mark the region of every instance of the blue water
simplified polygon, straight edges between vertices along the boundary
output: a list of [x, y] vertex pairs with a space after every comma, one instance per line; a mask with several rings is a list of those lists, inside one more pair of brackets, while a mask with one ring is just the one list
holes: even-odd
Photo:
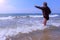
[[[6, 14], [0, 14], [0, 16], [22, 16], [33, 15], [42, 15], [42, 13], [8, 13]], [[51, 15], [57, 14], [55, 15], [60, 15], [60, 13], [51, 13]]]
[[[43, 22], [43, 17], [42, 13], [14, 13], [16, 14], [12, 13], [10, 14], [0, 14], [0, 28], [12, 28], [21, 27], [25, 27], [26, 26], [31, 27], [35, 25], [35, 26], [39, 25], [42, 26], [40, 24], [44, 23]], [[60, 13], [51, 13], [50, 15], [50, 19], [47, 23], [47, 25], [60, 26]]]
[[[26, 23], [27, 25], [31, 25], [34, 24], [34, 22], [39, 24], [43, 22], [43, 16], [42, 13], [15, 13], [14, 15], [12, 12], [11, 14], [0, 14], [0, 27], [6, 28], [5, 27], [18, 27], [19, 26], [25, 25]], [[52, 13], [50, 14], [50, 19], [47, 24], [50, 24], [55, 26], [56, 23], [58, 26], [60, 26], [59, 24], [60, 24], [60, 13]], [[31, 23], [30, 23], [31, 22]], [[30, 23], [30, 24], [29, 23]]]
[[[0, 40], [4, 40], [5, 37], [9, 35], [12, 36], [20, 32], [23, 33], [27, 33], [38, 30], [39, 28], [39, 30], [43, 30], [44, 29], [42, 24], [43, 22], [43, 15], [40, 13], [27, 13], [29, 14], [24, 13], [18, 14], [20, 13], [13, 13], [15, 14], [12, 13], [10, 14], [0, 14]], [[50, 19], [47, 23], [48, 26], [47, 27], [49, 26], [50, 27], [55, 26], [56, 27], [60, 27], [60, 13], [54, 13], [50, 14]], [[50, 25], [51, 25], [52, 26], [50, 26]]]

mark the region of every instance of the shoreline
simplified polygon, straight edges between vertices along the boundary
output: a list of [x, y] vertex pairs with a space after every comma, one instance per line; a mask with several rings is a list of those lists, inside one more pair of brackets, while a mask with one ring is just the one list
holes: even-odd
[[18, 34], [11, 37], [10, 36], [5, 39], [7, 40], [11, 40], [9, 39], [14, 40], [60, 40], [60, 27], [50, 27], [52, 28], [47, 28], [43, 30], [38, 30], [28, 33], [18, 33]]

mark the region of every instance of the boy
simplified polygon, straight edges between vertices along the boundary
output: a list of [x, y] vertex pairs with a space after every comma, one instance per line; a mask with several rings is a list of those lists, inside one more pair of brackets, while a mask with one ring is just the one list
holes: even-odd
[[43, 23], [45, 27], [46, 25], [46, 24], [49, 19], [49, 15], [51, 12], [50, 8], [48, 7], [46, 2], [44, 2], [42, 7], [38, 6], [34, 6], [37, 8], [41, 9], [43, 13], [44, 20]]

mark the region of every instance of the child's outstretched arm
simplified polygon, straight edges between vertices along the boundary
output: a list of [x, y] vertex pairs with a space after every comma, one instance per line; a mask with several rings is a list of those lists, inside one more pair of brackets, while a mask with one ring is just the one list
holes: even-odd
[[42, 9], [42, 7], [38, 6], [34, 6], [37, 8]]

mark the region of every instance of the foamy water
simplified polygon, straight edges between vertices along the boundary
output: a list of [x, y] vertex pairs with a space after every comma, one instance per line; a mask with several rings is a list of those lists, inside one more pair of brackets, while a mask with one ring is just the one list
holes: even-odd
[[[11, 17], [13, 16], [4, 17], [0, 17], [0, 27], [2, 27], [4, 28], [0, 28], [0, 40], [5, 40], [8, 35], [11, 36], [18, 34], [19, 32], [23, 33], [27, 33], [32, 32], [38, 30], [43, 30], [48, 27], [51, 27], [49, 26], [44, 27], [42, 23], [43, 20], [38, 18], [44, 17], [42, 15], [38, 16], [37, 15], [35, 16], [29, 15], [31, 16], [17, 16]], [[50, 25], [58, 27], [60, 26], [60, 21], [58, 24], [58, 20], [56, 23], [54, 20], [50, 19], [47, 24], [48, 25]], [[51, 18], [56, 17], [60, 15], [58, 15], [50, 15], [50, 17], [53, 17]], [[6, 28], [5, 29], [5, 27], [6, 27]]]
[[[39, 17], [43, 17], [43, 15], [36, 15], [32, 16], [34, 15], [29, 15], [29, 17], [36, 17], [34, 18]], [[60, 15], [58, 15], [54, 14], [56, 15], [48, 15], [51, 17], [56, 17]]]
[[[15, 16], [11, 17], [13, 16], [4, 17], [0, 17], [0, 20], [4, 20], [16, 18], [24, 17], [22, 18], [29, 17], [36, 17], [34, 18], [39, 17], [43, 17], [43, 15], [31, 15], [27, 16], [23, 16], [17, 17], [19, 16], [13, 17]], [[50, 17], [56, 17], [60, 15], [58, 15], [50, 15]]]
[[0, 17], [0, 21], [1, 20], [13, 19], [15, 17], [9, 16], [7, 17]]
[[35, 25], [31, 27], [25, 26], [27, 27], [18, 27], [13, 29], [11, 28], [1, 29], [0, 32], [0, 40], [5, 40], [5, 39], [9, 34], [9, 36], [13, 36], [19, 33], [19, 32], [23, 33], [27, 33], [38, 30], [41, 30], [46, 29], [41, 25], [42, 26], [38, 25]]

